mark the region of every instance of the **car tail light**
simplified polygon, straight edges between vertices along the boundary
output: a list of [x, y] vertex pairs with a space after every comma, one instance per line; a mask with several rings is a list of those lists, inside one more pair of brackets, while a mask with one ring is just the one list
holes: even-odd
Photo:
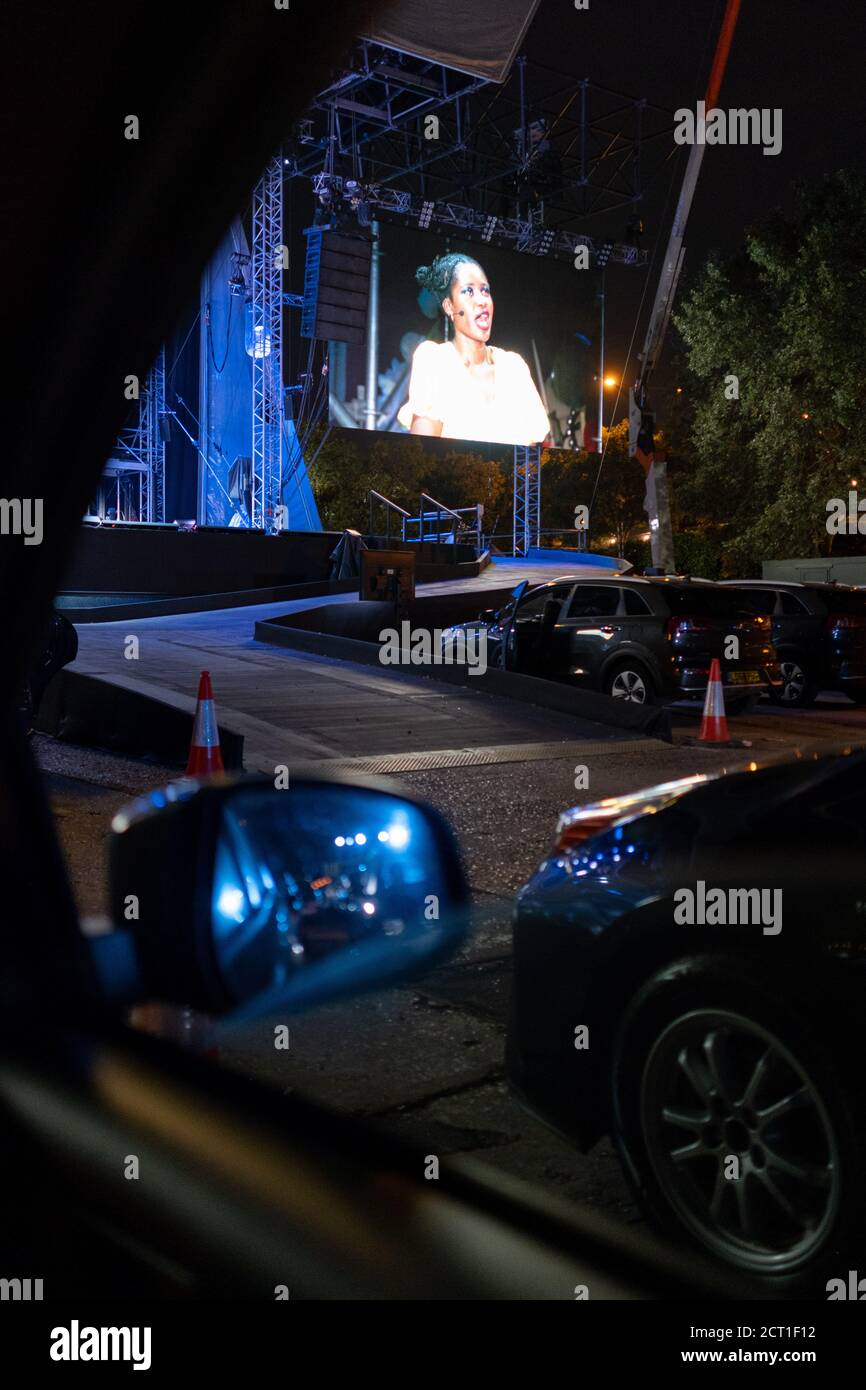
[[710, 779], [707, 774], [694, 774], [689, 777], [662, 784], [636, 793], [611, 798], [583, 807], [578, 807], [562, 813], [557, 824], [556, 847], [557, 852], [572, 851], [583, 843], [619, 826], [624, 825], [642, 816], [654, 813], [670, 805], [684, 794]]

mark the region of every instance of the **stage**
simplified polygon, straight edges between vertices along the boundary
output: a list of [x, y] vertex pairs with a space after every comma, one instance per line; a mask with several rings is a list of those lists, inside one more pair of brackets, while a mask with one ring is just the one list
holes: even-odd
[[[185, 531], [173, 525], [114, 524], [82, 527], [75, 553], [58, 595], [57, 605], [75, 623], [123, 620], [305, 598], [357, 590], [358, 579], [332, 580], [330, 557], [341, 538], [341, 532], [308, 531], [269, 533], [238, 528], [200, 528]], [[409, 550], [416, 554], [416, 580], [421, 583], [475, 578], [485, 570], [489, 557], [477, 554], [473, 545], [430, 542], [411, 543], [365, 536], [366, 547]]]

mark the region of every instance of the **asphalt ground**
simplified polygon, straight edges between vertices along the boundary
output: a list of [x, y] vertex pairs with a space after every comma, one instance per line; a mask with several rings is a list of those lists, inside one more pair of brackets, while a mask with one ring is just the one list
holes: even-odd
[[[524, 1113], [508, 1094], [503, 1071], [503, 1047], [511, 979], [510, 920], [513, 896], [550, 845], [557, 817], [566, 806], [627, 791], [693, 772], [737, 766], [758, 750], [775, 754], [809, 743], [866, 739], [866, 711], [831, 697], [809, 712], [783, 714], [769, 705], [731, 723], [731, 735], [744, 746], [723, 750], [693, 746], [698, 712], [677, 712], [675, 746], [643, 740], [605, 744], [574, 739], [546, 712], [533, 712], [523, 745], [516, 740], [513, 709], [501, 709], [502, 725], [485, 726], [486, 735], [498, 738], [494, 761], [450, 763], [440, 747], [422, 768], [395, 779], [439, 807], [458, 835], [473, 894], [476, 927], [464, 948], [451, 962], [405, 988], [383, 990], [288, 1019], [291, 1045], [287, 1051], [274, 1048], [274, 1018], [219, 1037], [217, 1063], [263, 1079], [284, 1093], [296, 1091], [415, 1139], [429, 1155], [465, 1153], [629, 1223], [639, 1220], [609, 1143], [581, 1156]], [[131, 797], [177, 776], [177, 770], [35, 737], [34, 750], [45, 773], [58, 831], [82, 915], [104, 914], [110, 818]], [[158, 1008], [138, 1017], [140, 1026], [156, 1027], [191, 1045], [208, 1039], [208, 1020]], [[589, 788], [574, 791], [576, 763], [588, 767]], [[486, 719], [496, 718], [498, 701], [492, 697]], [[459, 702], [460, 692], [450, 691], [440, 698]]]
[[[510, 921], [514, 894], [548, 850], [562, 809], [698, 771], [736, 767], [756, 754], [783, 754], [799, 744], [866, 739], [866, 712], [839, 697], [801, 714], [784, 714], [768, 705], [730, 721], [733, 749], [695, 747], [700, 707], [676, 707], [673, 745], [608, 732], [583, 720], [417, 676], [265, 646], [251, 638], [254, 621], [288, 610], [285, 604], [80, 627], [79, 669], [160, 697], [192, 701], [201, 668], [211, 670], [219, 719], [245, 736], [245, 766], [262, 771], [311, 761], [388, 773], [442, 810], [458, 836], [473, 894], [474, 930], [458, 957], [408, 987], [386, 989], [285, 1020], [267, 1019], [218, 1036], [216, 1062], [264, 1080], [285, 1094], [294, 1090], [418, 1140], [427, 1155], [468, 1154], [628, 1222], [639, 1220], [609, 1143], [581, 1156], [516, 1106], [504, 1083], [503, 1052], [511, 979]], [[98, 917], [106, 912], [107, 839], [112, 815], [131, 797], [176, 777], [179, 770], [35, 737], [34, 748], [45, 771], [59, 834], [82, 915]], [[157, 1006], [137, 1013], [134, 1021], [194, 1046], [215, 1042], [207, 1019]], [[289, 1023], [289, 1050], [274, 1047], [274, 1022]], [[588, 787], [575, 791], [576, 766], [588, 769]], [[484, 580], [502, 583], [491, 568]]]

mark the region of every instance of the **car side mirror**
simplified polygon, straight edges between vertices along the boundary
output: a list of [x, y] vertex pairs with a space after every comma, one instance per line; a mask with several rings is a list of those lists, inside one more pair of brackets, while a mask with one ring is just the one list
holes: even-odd
[[126, 940], [111, 942], [117, 931], [105, 937], [99, 972], [116, 1004], [154, 1000], [185, 1005], [208, 1013], [253, 1016], [301, 1007], [411, 975], [451, 956], [467, 931], [469, 893], [453, 833], [435, 810], [378, 782], [316, 776], [292, 778], [289, 787], [279, 790], [269, 778], [222, 779], [205, 782], [181, 781], [138, 800], [114, 817], [110, 858], [111, 917]]

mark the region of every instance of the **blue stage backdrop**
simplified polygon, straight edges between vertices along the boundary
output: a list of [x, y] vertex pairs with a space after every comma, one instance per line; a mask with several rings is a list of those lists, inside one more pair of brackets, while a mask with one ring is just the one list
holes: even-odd
[[[201, 449], [208, 459], [199, 458], [198, 519], [202, 525], [250, 527], [248, 485], [252, 435], [251, 419], [252, 361], [246, 349], [246, 328], [250, 246], [242, 222], [237, 218], [202, 276], [199, 393], [199, 417], [201, 421]], [[280, 530], [321, 530], [321, 524], [292, 420], [283, 419], [283, 484], [281, 502], [285, 510]]]

